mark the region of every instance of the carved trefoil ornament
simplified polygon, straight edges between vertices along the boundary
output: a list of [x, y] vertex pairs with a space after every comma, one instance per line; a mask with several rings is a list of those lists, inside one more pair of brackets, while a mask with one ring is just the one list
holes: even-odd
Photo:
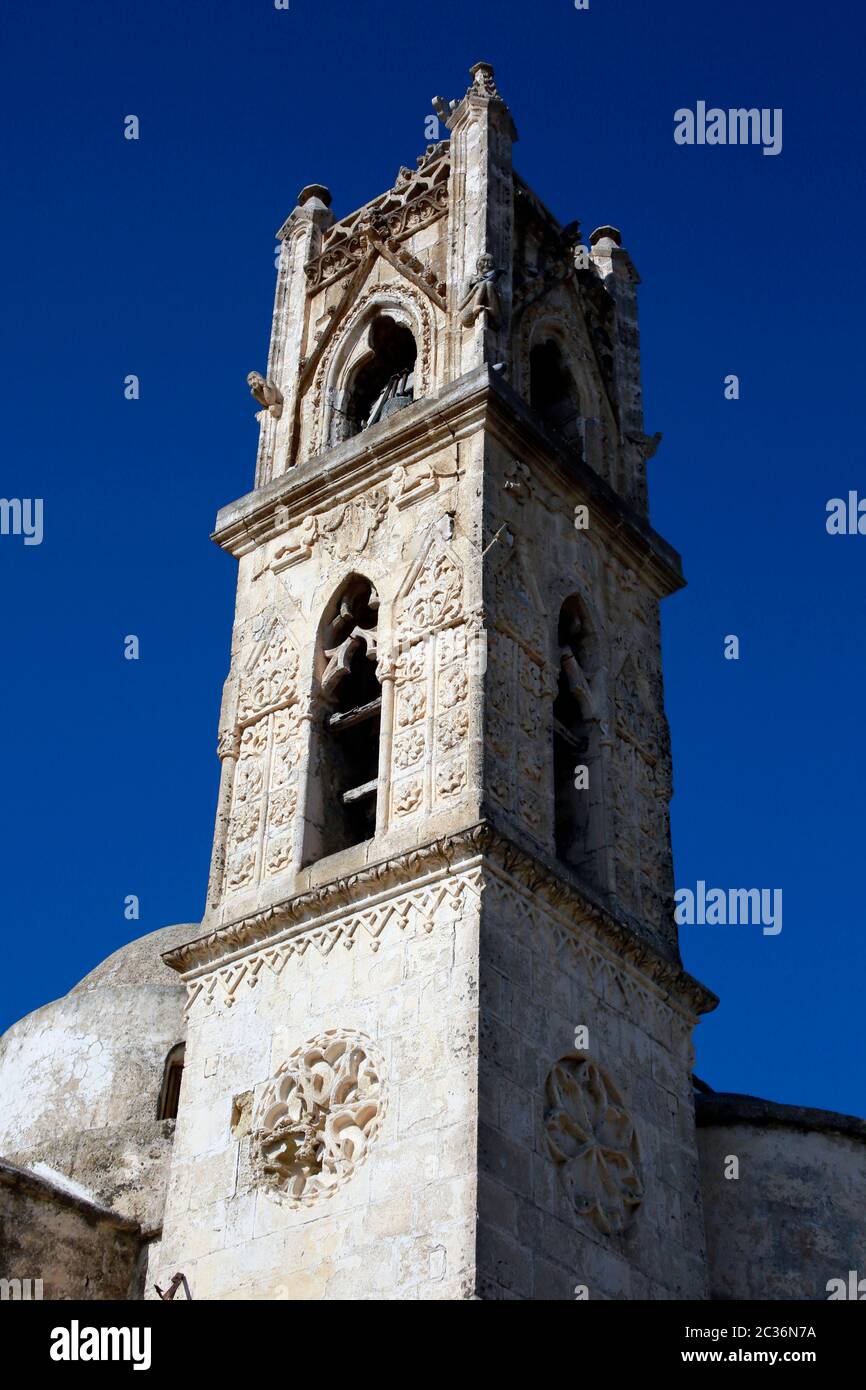
[[305, 1206], [330, 1195], [355, 1172], [378, 1135], [385, 1108], [381, 1058], [372, 1040], [359, 1033], [329, 1030], [299, 1047], [279, 1069], [263, 1093], [251, 1139], [251, 1160], [258, 1180], [291, 1207]]
[[559, 1170], [566, 1192], [577, 1213], [587, 1218], [601, 1232], [608, 1235], [624, 1231], [645, 1197], [635, 1127], [613, 1082], [597, 1063], [581, 1053], [561, 1057], [551, 1070], [546, 1081], [544, 1131], [547, 1150]]

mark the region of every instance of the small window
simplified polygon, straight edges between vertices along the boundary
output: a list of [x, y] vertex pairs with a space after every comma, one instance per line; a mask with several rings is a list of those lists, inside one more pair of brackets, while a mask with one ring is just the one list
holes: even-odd
[[157, 1120], [176, 1119], [178, 1114], [179, 1101], [184, 1064], [185, 1044], [179, 1044], [171, 1049], [166, 1060], [158, 1107]]

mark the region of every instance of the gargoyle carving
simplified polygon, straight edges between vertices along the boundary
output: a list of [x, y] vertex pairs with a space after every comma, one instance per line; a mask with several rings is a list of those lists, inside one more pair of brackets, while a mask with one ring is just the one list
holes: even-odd
[[284, 401], [283, 395], [273, 380], [264, 378], [258, 371], [251, 371], [246, 378], [253, 398], [277, 421], [281, 418]]

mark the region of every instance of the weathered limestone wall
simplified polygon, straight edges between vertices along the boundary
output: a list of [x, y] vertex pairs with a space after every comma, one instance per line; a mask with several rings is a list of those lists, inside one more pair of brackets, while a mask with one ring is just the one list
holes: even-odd
[[[480, 517], [474, 504], [480, 481], [484, 443], [475, 418], [457, 432], [441, 423], [432, 405], [409, 444], [399, 433], [399, 413], [383, 424], [379, 450], [374, 456], [355, 438], [335, 449], [330, 469], [308, 467], [283, 488], [280, 515], [274, 495], [260, 501], [261, 537], [253, 550], [242, 517], [257, 516], [256, 493], [220, 515], [220, 536], [241, 555], [230, 673], [225, 685], [219, 744], [223, 765], [208, 905], [208, 923], [235, 919], [476, 819], [480, 802], [481, 674], [471, 655], [476, 632], [470, 620], [480, 604]], [[324, 712], [319, 684], [326, 664], [322, 638], [324, 615], [353, 574], [372, 583], [378, 598], [375, 669], [383, 688], [377, 844], [360, 844], [323, 858], [308, 854], [312, 833], [322, 828], [314, 732], [322, 727]]]
[[598, 732], [597, 754], [589, 773], [593, 828], [586, 845], [596, 865], [596, 885], [668, 954], [679, 958], [673, 915], [673, 876], [669, 818], [672, 777], [669, 730], [664, 708], [659, 615], [660, 597], [678, 584], [678, 559], [657, 537], [658, 557], [640, 551], [640, 538], [620, 524], [620, 516], [577, 470], [571, 476], [551, 452], [540, 450], [529, 466], [515, 455], [514, 442], [488, 435], [485, 456], [485, 609], [489, 628], [485, 688], [485, 790], [492, 813], [510, 832], [554, 855], [553, 704], [563, 657], [556, 635], [560, 611], [567, 598], [578, 600], [592, 653], [592, 665], [585, 670], [585, 711]]
[[0, 1280], [42, 1280], [42, 1296], [44, 1300], [126, 1299], [133, 1288], [139, 1245], [139, 1225], [103, 1207], [77, 1198], [39, 1176], [0, 1160]]
[[[711, 1298], [757, 1300], [827, 1299], [830, 1279], [848, 1280], [849, 1270], [866, 1277], [866, 1120], [735, 1096], [713, 1095], [697, 1098], [698, 1138]], [[739, 1178], [725, 1178], [731, 1155], [739, 1159]]]
[[84, 1186], [96, 1200], [151, 1227], [160, 1223], [174, 1122], [156, 1120], [166, 1056], [184, 1036], [183, 987], [161, 961], [160, 952], [196, 934], [197, 927], [183, 923], [143, 937], [109, 957], [66, 996], [29, 1015], [11, 1027], [0, 1041], [0, 1154], [17, 1164], [44, 1163]]
[[[297, 930], [267, 937], [218, 971], [189, 975], [192, 995], [186, 1057], [186, 1100], [178, 1119], [162, 1246], [152, 1252], [147, 1287], [183, 1270], [194, 1298], [321, 1299], [397, 1298], [454, 1299], [470, 1296], [473, 1282], [476, 1144], [478, 871], [449, 872], [431, 860], [413, 888], [373, 884], [354, 909], [340, 892], [333, 907]], [[293, 1207], [292, 1186], [275, 1193], [257, 1136], [275, 1125], [271, 1084], [285, 1063], [304, 1085], [293, 1089], [286, 1122], [295, 1122], [295, 1142], [312, 1114], [315, 1091], [329, 1120], [324, 1139], [335, 1158], [335, 1189], [329, 1195], [300, 1156], [294, 1173], [301, 1192]], [[331, 1029], [367, 1058], [353, 1087], [346, 1052], [332, 1065], [295, 1055]], [[348, 1103], [354, 1120], [347, 1130], [343, 1125]], [[279, 1163], [279, 1144], [270, 1157]]]
[[488, 874], [483, 902], [481, 932], [481, 992], [478, 1288], [489, 1299], [573, 1300], [581, 1284], [592, 1299], [706, 1298], [703, 1227], [690, 1078], [694, 1007], [672, 974], [654, 979], [599, 938], [588, 915], [583, 922], [573, 902], [547, 903], [530, 864], [526, 886], [518, 864], [510, 875]]

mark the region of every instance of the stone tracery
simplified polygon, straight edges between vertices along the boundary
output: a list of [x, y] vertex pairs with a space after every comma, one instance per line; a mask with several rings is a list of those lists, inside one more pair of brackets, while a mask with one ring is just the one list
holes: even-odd
[[367, 1154], [379, 1131], [385, 1107], [381, 1061], [375, 1046], [362, 1034], [329, 1030], [300, 1047], [282, 1065], [264, 1092], [251, 1144], [253, 1167], [260, 1181], [293, 1206], [307, 1205], [319, 1198], [330, 1196], [337, 1186], [350, 1178]]
[[644, 1198], [635, 1127], [612, 1081], [595, 1062], [580, 1054], [562, 1057], [547, 1075], [544, 1129], [548, 1153], [559, 1168], [568, 1196], [578, 1213], [586, 1217], [605, 1235], [620, 1232], [627, 1226]]

